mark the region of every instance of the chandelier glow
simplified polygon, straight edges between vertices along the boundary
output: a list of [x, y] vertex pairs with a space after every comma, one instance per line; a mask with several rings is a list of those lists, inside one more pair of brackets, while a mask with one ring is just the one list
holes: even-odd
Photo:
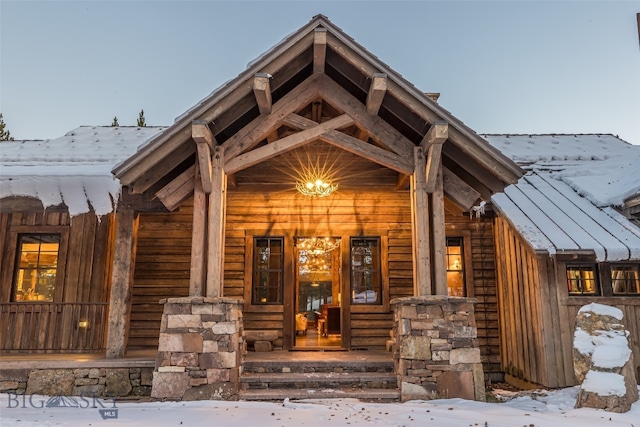
[[315, 180], [306, 180], [304, 181], [300, 180], [296, 183], [296, 187], [299, 192], [304, 195], [312, 197], [324, 197], [329, 195], [338, 188], [338, 185], [327, 182], [320, 178], [316, 178]]
[[328, 237], [312, 237], [310, 238], [303, 238], [299, 239], [297, 244], [299, 249], [310, 253], [316, 256], [329, 252], [339, 247], [341, 240]]

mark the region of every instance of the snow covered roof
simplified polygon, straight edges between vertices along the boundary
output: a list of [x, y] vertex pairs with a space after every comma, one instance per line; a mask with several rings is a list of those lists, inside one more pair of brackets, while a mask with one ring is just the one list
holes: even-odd
[[163, 131], [167, 127], [125, 127], [81, 126], [56, 139], [40, 140], [3, 141], [0, 145], [0, 200], [9, 197], [30, 197], [39, 199], [45, 207], [58, 205], [64, 203], [72, 216], [88, 212], [92, 209], [99, 216], [113, 211], [115, 203], [118, 199], [121, 186], [119, 181], [110, 173], [113, 167], [133, 154], [145, 141]]
[[492, 199], [494, 204], [510, 221], [535, 250], [546, 251], [551, 254], [562, 252], [593, 251], [598, 261], [640, 260], [640, 228], [613, 208], [621, 206], [626, 199], [640, 193], [640, 146], [632, 145], [612, 135], [484, 135], [489, 142], [515, 161], [528, 172], [519, 182], [506, 188], [504, 193], [494, 195]]

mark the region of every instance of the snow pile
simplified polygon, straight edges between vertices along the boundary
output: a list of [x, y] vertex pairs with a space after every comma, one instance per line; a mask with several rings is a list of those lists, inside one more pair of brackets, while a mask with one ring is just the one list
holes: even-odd
[[93, 209], [97, 216], [112, 212], [120, 194], [120, 182], [110, 173], [113, 166], [132, 155], [141, 144], [166, 129], [165, 127], [99, 127], [83, 126], [69, 132], [62, 137], [43, 141], [4, 141], [0, 147], [0, 199], [8, 197], [31, 197], [40, 200], [45, 208], [63, 203], [69, 208], [69, 213], [73, 216], [88, 212]]
[[[185, 426], [194, 427], [215, 425], [219, 426], [252, 427], [258, 424], [265, 427], [301, 426], [310, 427], [320, 426], [347, 427], [377, 425], [415, 427], [430, 425], [442, 427], [463, 426], [479, 426], [500, 427], [525, 426], [563, 427], [570, 425], [585, 427], [601, 427], [603, 423], [610, 427], [627, 427], [638, 424], [640, 417], [640, 403], [635, 403], [629, 412], [621, 414], [589, 409], [573, 409], [576, 401], [577, 387], [559, 390], [517, 393], [509, 397], [507, 403], [489, 403], [455, 399], [423, 401], [416, 400], [403, 403], [370, 403], [349, 399], [291, 401], [279, 402], [233, 402], [217, 401], [114, 403], [110, 400], [95, 402], [95, 406], [65, 407], [48, 408], [39, 402], [46, 402], [46, 397], [34, 396], [23, 401], [7, 394], [0, 394], [0, 406], [2, 410], [2, 425], [8, 427], [49, 426], [107, 426], [120, 425]], [[110, 409], [117, 419], [103, 419], [102, 413]]]
[[490, 143], [525, 169], [549, 174], [568, 185], [579, 194], [600, 207], [609, 206], [621, 206], [625, 199], [640, 192], [640, 182], [637, 178], [637, 172], [640, 168], [640, 146], [630, 144], [612, 135], [585, 134], [581, 135], [483, 135]]

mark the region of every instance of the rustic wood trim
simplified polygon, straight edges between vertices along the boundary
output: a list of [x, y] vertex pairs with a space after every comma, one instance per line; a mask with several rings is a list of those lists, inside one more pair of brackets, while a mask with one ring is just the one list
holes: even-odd
[[326, 131], [344, 127], [353, 124], [353, 119], [346, 114], [344, 114], [335, 118], [323, 123], [281, 139], [277, 141], [237, 156], [229, 161], [225, 165], [225, 171], [228, 173], [235, 173], [259, 163], [292, 150], [315, 140]]
[[415, 147], [414, 152], [414, 157], [415, 167], [414, 178], [412, 181], [413, 187], [411, 191], [413, 195], [412, 206], [414, 214], [413, 221], [413, 238], [415, 242], [414, 261], [415, 268], [414, 281], [414, 288], [417, 296], [431, 295], [432, 293], [430, 242], [431, 239], [428, 212], [429, 214], [429, 207], [428, 194], [426, 190], [425, 157], [422, 147]]
[[369, 89], [366, 101], [366, 109], [368, 114], [373, 115], [377, 115], [380, 108], [382, 104], [387, 88], [387, 75], [383, 73], [373, 73], [372, 80]]
[[318, 80], [319, 91], [324, 100], [334, 108], [338, 110], [347, 112], [357, 119], [357, 126], [365, 128], [372, 138], [379, 144], [384, 147], [405, 158], [412, 158], [414, 144], [398, 131], [377, 115], [371, 115], [367, 114], [366, 107], [356, 98], [329, 77], [325, 75], [317, 75]]
[[224, 151], [225, 158], [229, 161], [243, 152], [249, 150], [254, 147], [269, 134], [278, 127], [283, 117], [300, 109], [307, 105], [318, 97], [318, 91], [317, 80], [320, 75], [313, 75], [307, 79], [284, 96], [273, 105], [271, 114], [267, 115], [261, 115], [252, 121], [222, 144]]
[[200, 180], [200, 184], [204, 193], [209, 195], [212, 191], [212, 171], [211, 152], [208, 144], [199, 142], [197, 144], [197, 160]]
[[441, 158], [442, 146], [448, 137], [448, 124], [445, 122], [436, 122], [431, 127], [420, 144], [427, 153], [426, 173], [427, 177], [427, 190], [430, 194], [434, 191], [436, 184], [436, 179], [441, 163]]
[[343, 234], [340, 235], [341, 241], [340, 252], [341, 266], [340, 264], [341, 296], [341, 342], [343, 347], [347, 349], [351, 347], [351, 312], [352, 308], [351, 303], [351, 267], [350, 262], [351, 252], [350, 242], [351, 234]]
[[212, 191], [209, 196], [208, 223], [208, 236], [206, 286], [206, 291], [205, 293], [207, 297], [223, 297], [224, 269], [224, 245], [226, 198], [226, 179], [223, 167], [224, 163], [224, 153], [222, 147], [216, 146], [214, 150], [212, 162]]
[[177, 177], [157, 192], [156, 191], [156, 196], [169, 211], [173, 211], [194, 192], [195, 164], [183, 172]]
[[315, 28], [313, 36], [313, 73], [325, 73], [325, 67], [327, 44], [327, 32], [326, 28]]
[[294, 245], [294, 239], [292, 234], [289, 232], [284, 235], [283, 244], [283, 281], [283, 322], [283, 347], [286, 349], [292, 348], [295, 343], [295, 314], [297, 307], [295, 303], [296, 291], [294, 288], [296, 285], [295, 272], [296, 258], [297, 254]]
[[253, 90], [260, 113], [261, 114], [270, 114], [272, 109], [272, 100], [270, 84], [270, 80], [271, 76], [266, 73], [256, 73], [253, 80]]
[[207, 196], [202, 187], [202, 183], [199, 176], [200, 172], [198, 164], [196, 164], [196, 170], [194, 180], [193, 215], [193, 221], [191, 251], [190, 274], [189, 296], [194, 297], [204, 296], [206, 256], [207, 228]]
[[343, 149], [349, 152], [398, 172], [403, 173], [411, 173], [413, 170], [413, 165], [400, 156], [371, 144], [366, 143], [347, 134], [337, 131], [329, 131], [319, 135], [318, 139]]
[[468, 211], [480, 201], [480, 193], [461, 179], [454, 173], [445, 167], [443, 165], [443, 185], [445, 194], [449, 200], [459, 207], [463, 211]]
[[133, 281], [133, 275], [135, 263], [137, 232], [139, 221], [139, 215], [129, 208], [118, 212], [116, 235], [109, 307], [106, 356], [108, 359], [123, 358], [125, 354], [129, 333], [131, 306], [131, 296]]
[[434, 183], [434, 190], [431, 196], [432, 223], [433, 266], [434, 288], [436, 295], [448, 295], [446, 253], [446, 233], [445, 220], [444, 195], [442, 173], [442, 165], [440, 167]]
[[[347, 134], [334, 130], [330, 130], [318, 136], [319, 139], [328, 143], [334, 145], [347, 151], [391, 169], [402, 173], [409, 174], [413, 173], [413, 165], [400, 156], [371, 144], [362, 141]], [[290, 127], [301, 129], [311, 129], [318, 124], [312, 120], [308, 119], [297, 114], [291, 114], [284, 118], [284, 124]]]
[[193, 120], [191, 128], [191, 135], [193, 140], [197, 143], [206, 143], [211, 150], [217, 145], [217, 143], [209, 127], [207, 122], [203, 120]]

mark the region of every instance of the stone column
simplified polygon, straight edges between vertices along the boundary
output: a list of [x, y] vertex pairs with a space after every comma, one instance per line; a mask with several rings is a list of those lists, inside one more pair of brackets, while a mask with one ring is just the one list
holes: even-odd
[[243, 339], [242, 300], [227, 298], [186, 297], [161, 300], [164, 305], [155, 370], [153, 374], [152, 397], [160, 399], [183, 400], [237, 400], [243, 349]]
[[474, 312], [475, 299], [443, 296], [421, 296], [395, 299], [391, 301], [394, 311], [394, 333], [395, 341], [393, 351], [396, 370], [401, 391], [402, 401], [415, 399], [460, 398], [485, 401], [484, 375], [480, 356]]

